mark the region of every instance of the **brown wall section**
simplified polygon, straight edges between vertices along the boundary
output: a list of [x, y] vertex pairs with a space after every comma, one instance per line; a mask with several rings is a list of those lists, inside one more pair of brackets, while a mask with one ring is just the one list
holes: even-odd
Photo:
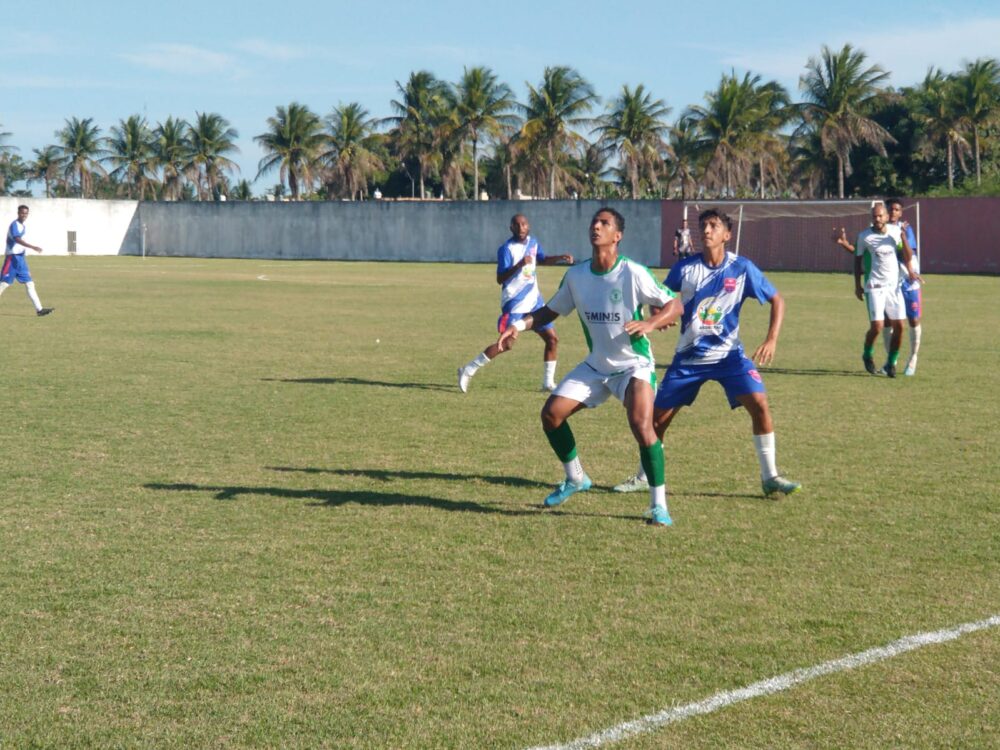
[[[907, 219], [913, 222], [913, 204], [919, 202], [921, 269], [923, 273], [1000, 274], [1000, 198], [904, 198]], [[832, 242], [830, 236], [834, 226], [844, 225], [851, 239], [870, 222], [864, 215], [850, 215], [839, 218], [769, 219], [743, 223], [740, 241], [741, 252], [764, 270], [850, 272], [852, 265], [851, 257]], [[673, 264], [672, 245], [674, 231], [680, 226], [683, 210], [682, 201], [663, 201], [661, 208], [661, 264], [666, 267]], [[695, 209], [690, 206], [689, 216], [696, 247], [700, 247]], [[724, 207], [736, 219], [736, 207], [729, 205]], [[702, 201], [699, 206], [704, 209], [713, 205], [711, 201]]]

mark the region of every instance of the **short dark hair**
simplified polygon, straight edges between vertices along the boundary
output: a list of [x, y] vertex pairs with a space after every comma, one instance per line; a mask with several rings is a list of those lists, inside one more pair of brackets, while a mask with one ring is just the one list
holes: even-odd
[[900, 198], [895, 197], [889, 198], [884, 201], [887, 210], [893, 206], [897, 205], [901, 208], [903, 208], [903, 202]]
[[22, 204], [18, 206], [18, 211], [22, 210], [20, 209], [30, 210], [28, 206], [24, 204]]
[[708, 220], [715, 218], [719, 219], [726, 227], [728, 231], [732, 232], [733, 223], [732, 219], [725, 213], [715, 208], [709, 208], [699, 214], [698, 220], [699, 222], [699, 227], [703, 229]]
[[624, 233], [625, 229], [625, 218], [619, 212], [612, 208], [605, 206], [597, 210], [592, 218], [592, 222], [601, 213], [609, 213], [614, 217], [617, 229], [619, 232]]

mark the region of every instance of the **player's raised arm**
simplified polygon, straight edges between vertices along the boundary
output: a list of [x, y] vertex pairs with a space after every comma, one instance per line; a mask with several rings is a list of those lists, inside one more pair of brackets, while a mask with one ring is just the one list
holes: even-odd
[[845, 251], [851, 254], [855, 254], [855, 246], [850, 243], [847, 239], [846, 230], [843, 226], [838, 229], [834, 227], [832, 234], [831, 239]]
[[771, 308], [769, 326], [764, 342], [755, 350], [751, 358], [759, 365], [767, 365], [773, 360], [776, 349], [777, 341], [783, 322], [785, 307], [784, 301], [780, 294], [776, 292], [769, 301]]
[[555, 265], [559, 263], [565, 263], [563, 264], [573, 265], [575, 261], [573, 255], [569, 254], [561, 254], [559, 255], [547, 255], [544, 259], [537, 261], [541, 265]]

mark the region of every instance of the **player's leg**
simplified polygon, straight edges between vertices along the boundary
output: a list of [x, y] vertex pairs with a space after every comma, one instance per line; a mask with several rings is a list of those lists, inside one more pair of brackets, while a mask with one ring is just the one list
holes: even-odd
[[555, 330], [554, 325], [550, 324], [535, 332], [542, 338], [544, 343], [543, 362], [543, 381], [541, 389], [548, 392], [554, 391], [556, 387], [555, 377], [557, 361], [558, 337]]
[[892, 335], [889, 356], [885, 369], [887, 376], [895, 378], [896, 370], [901, 344], [905, 311], [902, 291], [897, 289], [888, 295], [885, 306], [885, 315], [890, 319]]
[[874, 350], [875, 342], [883, 329], [883, 324], [885, 299], [881, 289], [865, 291], [865, 298], [870, 324], [864, 339], [863, 360], [864, 367], [869, 374], [878, 374], [874, 362]]
[[887, 316], [883, 318], [882, 338], [886, 356], [885, 364], [878, 370], [878, 374], [885, 374], [891, 349], [891, 342], [892, 334], [891, 321]]
[[0, 295], [14, 283], [14, 271], [13, 262], [15, 256], [9, 255], [4, 256], [2, 267], [0, 267]]
[[904, 292], [904, 300], [906, 308], [910, 345], [910, 355], [904, 371], [904, 375], [911, 376], [915, 374], [921, 338], [922, 289]]
[[542, 428], [551, 447], [563, 466], [566, 478], [544, 501], [545, 507], [553, 507], [564, 502], [574, 493], [590, 489], [592, 482], [583, 469], [577, 450], [575, 439], [568, 421], [569, 417], [584, 408], [597, 406], [605, 400], [610, 393], [593, 371], [581, 365], [571, 371], [547, 400], [541, 411]]
[[[468, 391], [469, 383], [478, 370], [485, 366], [502, 353], [495, 342], [485, 348], [479, 355], [462, 367], [458, 368], [457, 375], [459, 388], [464, 393]], [[524, 316], [513, 314], [502, 314], [497, 322], [498, 333], [503, 333], [507, 327]]]
[[650, 497], [649, 523], [653, 525], [665, 526], [673, 524], [667, 508], [665, 479], [663, 446], [653, 426], [654, 397], [652, 383], [647, 380], [639, 378], [631, 378], [626, 391], [624, 402], [630, 428], [639, 446], [640, 464], [647, 479]]

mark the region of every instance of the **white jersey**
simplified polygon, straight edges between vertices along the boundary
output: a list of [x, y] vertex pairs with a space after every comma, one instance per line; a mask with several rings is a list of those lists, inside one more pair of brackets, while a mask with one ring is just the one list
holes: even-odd
[[593, 272], [590, 261], [576, 265], [567, 271], [558, 290], [549, 301], [547, 306], [559, 315], [565, 315], [576, 309], [580, 318], [590, 353], [584, 362], [602, 375], [613, 375], [634, 367], [653, 365], [654, 360], [649, 339], [645, 336], [630, 337], [623, 327], [629, 320], [642, 320], [642, 306], [646, 304], [661, 307], [676, 295], [659, 283], [646, 266], [620, 255], [614, 266], [605, 273]]
[[866, 290], [877, 288], [898, 288], [900, 279], [900, 264], [896, 253], [902, 246], [900, 227], [886, 224], [884, 233], [875, 232], [871, 226], [859, 233], [855, 247], [855, 255], [862, 258], [862, 270]]

